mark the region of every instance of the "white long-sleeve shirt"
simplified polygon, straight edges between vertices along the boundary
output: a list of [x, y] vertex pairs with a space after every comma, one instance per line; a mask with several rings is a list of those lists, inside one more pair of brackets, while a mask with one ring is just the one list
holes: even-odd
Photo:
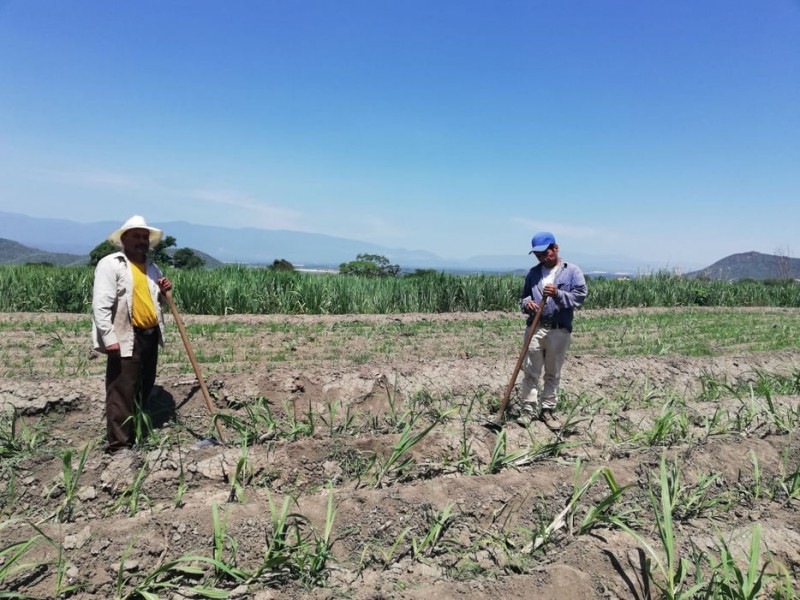
[[[95, 270], [92, 305], [93, 328], [92, 333], [94, 349], [105, 354], [107, 346], [119, 343], [121, 357], [131, 357], [133, 352], [134, 334], [132, 325], [133, 279], [130, 262], [123, 252], [116, 252], [105, 257], [99, 261]], [[158, 318], [159, 328], [159, 342], [163, 348], [164, 330], [164, 319], [161, 304], [159, 300], [160, 292], [157, 282], [163, 275], [156, 264], [148, 260], [146, 269], [148, 285]]]

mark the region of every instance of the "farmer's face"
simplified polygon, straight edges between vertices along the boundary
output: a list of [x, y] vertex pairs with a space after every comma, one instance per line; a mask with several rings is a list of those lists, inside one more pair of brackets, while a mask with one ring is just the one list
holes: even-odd
[[544, 251], [540, 252], [533, 252], [540, 264], [547, 268], [554, 268], [558, 263], [558, 244], [553, 244]]
[[134, 228], [125, 232], [121, 237], [124, 252], [128, 257], [137, 262], [144, 262], [149, 248], [149, 230], [142, 228]]

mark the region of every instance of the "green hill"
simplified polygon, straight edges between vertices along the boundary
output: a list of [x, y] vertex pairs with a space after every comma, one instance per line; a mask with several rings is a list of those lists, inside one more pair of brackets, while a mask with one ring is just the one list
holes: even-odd
[[[0, 238], [0, 264], [49, 264], [63, 266], [83, 266], [88, 264], [89, 256], [64, 253], [53, 253], [31, 248], [12, 240]], [[205, 261], [204, 267], [210, 269], [216, 268], [224, 264], [220, 261], [205, 253], [195, 249], [191, 249], [196, 255]], [[172, 256], [177, 248], [168, 248], [167, 252]]]
[[11, 240], [0, 238], [0, 264], [50, 264], [64, 266], [73, 266], [86, 265], [88, 262], [88, 256], [84, 256], [64, 253], [55, 253], [47, 252], [25, 246], [17, 242]]
[[800, 279], [800, 259], [793, 258], [786, 256], [772, 255], [755, 252], [747, 252], [728, 256], [703, 269], [686, 274], [687, 277], [705, 277], [715, 280], [728, 280], [751, 279], [755, 280], [778, 279]]

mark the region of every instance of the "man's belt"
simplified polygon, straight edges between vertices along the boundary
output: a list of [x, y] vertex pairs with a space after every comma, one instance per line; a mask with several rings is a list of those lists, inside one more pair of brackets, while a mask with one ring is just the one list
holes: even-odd
[[566, 329], [566, 327], [553, 320], [541, 319], [539, 323], [540, 327], [551, 329]]
[[144, 328], [142, 328], [134, 326], [133, 328], [134, 332], [138, 334], [149, 335], [153, 334], [158, 331], [158, 327]]

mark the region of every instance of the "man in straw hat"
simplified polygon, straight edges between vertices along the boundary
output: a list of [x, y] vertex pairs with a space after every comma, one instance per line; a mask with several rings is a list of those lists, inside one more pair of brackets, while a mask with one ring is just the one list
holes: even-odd
[[132, 447], [135, 441], [133, 421], [138, 399], [142, 402], [146, 401], [155, 383], [159, 346], [163, 346], [163, 333], [164, 323], [160, 300], [172, 288], [172, 284], [148, 257], [148, 251], [161, 241], [164, 232], [148, 225], [143, 217], [138, 215], [130, 218], [107, 238], [109, 242], [123, 250], [106, 256], [98, 262], [95, 272], [92, 304], [94, 349], [107, 355], [106, 380], [107, 452], [112, 453]]

